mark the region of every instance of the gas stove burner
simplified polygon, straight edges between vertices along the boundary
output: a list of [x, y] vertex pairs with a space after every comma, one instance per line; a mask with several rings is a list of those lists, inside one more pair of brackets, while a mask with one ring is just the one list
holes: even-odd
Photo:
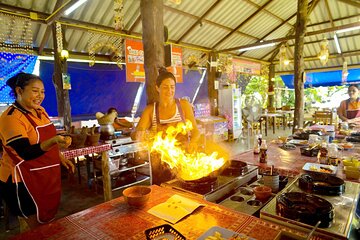
[[180, 180], [180, 183], [181, 187], [187, 190], [197, 193], [201, 194], [205, 194], [212, 191], [215, 187], [217, 183], [217, 177], [207, 176], [202, 178], [194, 180]]
[[307, 192], [330, 196], [343, 194], [345, 191], [345, 185], [344, 180], [341, 179], [337, 177], [326, 174], [318, 173], [307, 173], [309, 174], [304, 174], [300, 176], [299, 181], [299, 187], [303, 190]]
[[249, 196], [254, 194], [253, 190], [251, 189], [246, 188], [244, 187], [240, 187], [239, 190], [241, 194], [245, 195], [249, 195]]
[[280, 216], [297, 221], [314, 226], [318, 221], [322, 221], [319, 226], [321, 228], [327, 228], [331, 226], [335, 214], [334, 212], [334, 208], [331, 203], [324, 199], [313, 195], [300, 192], [288, 192], [282, 194], [276, 198], [276, 213]]
[[248, 171], [247, 163], [241, 161], [235, 160], [230, 160], [230, 166], [224, 169], [221, 174], [225, 176], [238, 176], [242, 175]]

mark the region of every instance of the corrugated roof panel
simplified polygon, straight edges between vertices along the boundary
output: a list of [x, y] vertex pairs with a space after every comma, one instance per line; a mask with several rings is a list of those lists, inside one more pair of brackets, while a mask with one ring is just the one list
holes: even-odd
[[205, 23], [203, 23], [203, 26], [199, 28], [195, 31], [193, 31], [184, 38], [183, 42], [190, 43], [188, 44], [202, 45], [202, 46], [210, 48], [228, 33], [228, 31], [227, 31], [222, 28], [216, 27], [216, 26]]
[[254, 12], [258, 9], [252, 5], [247, 3], [246, 1], [228, 0], [227, 1], [223, 1], [217, 6], [216, 11], [213, 11], [205, 18], [209, 20], [234, 29], [244, 21]]
[[269, 40], [281, 38], [287, 35], [290, 30], [291, 30], [291, 26], [287, 25], [282, 25], [282, 26], [274, 31], [268, 36], [263, 40]]
[[[164, 15], [164, 25], [168, 27], [169, 40], [170, 39], [176, 41], [197, 21], [193, 18], [185, 16], [182, 16], [179, 14], [171, 12], [165, 12]], [[195, 27], [195, 28], [191, 31], [195, 33], [201, 28], [206, 27], [206, 24], [205, 26], [204, 22], [202, 27], [199, 25]]]
[[270, 51], [274, 50], [275, 49], [275, 45], [274, 47], [271, 47], [256, 49], [248, 51], [247, 51], [241, 56], [245, 56], [246, 57], [259, 59], [260, 58], [266, 54]]
[[350, 4], [336, 0], [328, 0], [330, 10], [334, 19], [342, 18], [348, 16], [355, 15], [359, 15], [360, 13], [360, 8], [357, 8]]
[[[123, 11], [124, 15], [124, 25], [127, 30], [133, 25], [136, 20], [139, 15], [140, 17], [140, 1], [124, 1]], [[140, 26], [141, 24], [141, 20], [139, 24]], [[165, 15], [165, 10], [164, 13]]]
[[33, 38], [35, 45], [34, 43], [34, 47], [39, 47], [40, 44], [45, 33], [47, 26], [42, 24], [33, 24], [32, 31], [33, 29]]
[[[297, 12], [297, 1], [282, 0], [278, 0], [276, 1], [272, 1], [267, 7], [266, 5], [266, 10], [268, 10], [274, 14], [275, 15], [285, 20], [295, 13]], [[296, 16], [293, 18], [296, 19]]]
[[254, 40], [254, 39], [235, 32], [235, 33], [228, 37], [226, 40], [219, 44], [219, 45], [216, 49], [222, 50], [220, 49], [226, 49], [240, 46], [248, 44], [253, 42]]
[[319, 1], [316, 6], [308, 17], [308, 24], [313, 24], [323, 22], [329, 20], [329, 17], [326, 6], [325, 1]]
[[[180, 4], [175, 4], [170, 1], [164, 1], [164, 4], [170, 7], [186, 12], [199, 17], [200, 16], [201, 16], [217, 1], [215, 0], [199, 0], [193, 1], [195, 0], [182, 0]], [[217, 11], [218, 9], [214, 10]]]
[[259, 12], [255, 17], [250, 20], [243, 26], [238, 30], [240, 31], [250, 35], [260, 38], [265, 35], [269, 32], [269, 30], [273, 29], [278, 26], [281, 22], [281, 21], [263, 12]]

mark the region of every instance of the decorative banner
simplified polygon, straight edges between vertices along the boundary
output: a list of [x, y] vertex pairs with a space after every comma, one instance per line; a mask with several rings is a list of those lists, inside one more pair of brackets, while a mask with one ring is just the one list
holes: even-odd
[[260, 75], [261, 65], [260, 63], [253, 62], [240, 59], [236, 59], [234, 58], [232, 59], [233, 63], [233, 69], [235, 73], [246, 73], [256, 75]]
[[71, 82], [70, 75], [66, 74], [67, 73], [62, 73], [62, 77], [63, 89], [66, 90], [71, 90]]
[[171, 66], [167, 68], [168, 71], [173, 73], [176, 79], [176, 82], [179, 83], [183, 83], [183, 79], [182, 62], [182, 49], [179, 47], [171, 46]]
[[125, 44], [126, 44], [126, 48], [125, 52], [126, 56], [125, 61], [126, 59], [126, 82], [145, 82], [144, 60], [144, 54], [142, 42], [129, 39], [126, 39]]

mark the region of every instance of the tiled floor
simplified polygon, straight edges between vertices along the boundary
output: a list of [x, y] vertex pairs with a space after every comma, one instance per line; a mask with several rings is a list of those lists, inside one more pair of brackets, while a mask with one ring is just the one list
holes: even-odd
[[[71, 181], [67, 178], [63, 178], [62, 185], [63, 183], [63, 191], [61, 203], [60, 208], [56, 217], [59, 218], [75, 213], [93, 206], [99, 204], [103, 202], [103, 197], [102, 193], [96, 193], [94, 189], [90, 189], [85, 180], [84, 179], [80, 185], [77, 181], [76, 175]], [[237, 139], [237, 140], [230, 142], [222, 142], [221, 147], [226, 149], [229, 152], [230, 156], [238, 154], [248, 149], [252, 148], [253, 142], [253, 136], [251, 136], [249, 143], [246, 137]], [[10, 230], [6, 232], [4, 218], [0, 218], [0, 239], [8, 239], [12, 236], [19, 234], [19, 227], [18, 222], [16, 217], [10, 215]], [[270, 130], [267, 136], [262, 137], [268, 141], [277, 138], [277, 136], [287, 136], [291, 134], [291, 131], [288, 127], [286, 130], [280, 129], [276, 129], [276, 133], [274, 135]], [[120, 196], [121, 192], [120, 192], [114, 194], [115, 197]], [[85, 170], [84, 173], [85, 176]]]

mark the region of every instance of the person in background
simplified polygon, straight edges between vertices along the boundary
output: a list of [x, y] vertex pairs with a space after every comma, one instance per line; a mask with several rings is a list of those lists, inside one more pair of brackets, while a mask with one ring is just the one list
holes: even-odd
[[355, 120], [356, 118], [360, 117], [360, 105], [359, 92], [360, 86], [355, 84], [354, 85], [350, 85], [348, 88], [349, 99], [345, 100], [342, 101], [337, 111], [339, 117], [342, 121], [351, 122]]
[[56, 130], [44, 108], [40, 106], [44, 99], [45, 95], [45, 90], [42, 80], [36, 75], [24, 73], [20, 73], [9, 79], [6, 83], [11, 89], [15, 97], [15, 102], [4, 111], [0, 117], [0, 138], [2, 142], [3, 154], [0, 163], [0, 193], [9, 207], [12, 214], [18, 216], [20, 224], [20, 231], [24, 231], [37, 226], [41, 223], [45, 223], [53, 220], [56, 214], [60, 203], [61, 191], [61, 164], [74, 173], [74, 164], [69, 160], [65, 159], [58, 148], [67, 148], [71, 143], [71, 137], [67, 137], [56, 134]]
[[[159, 101], [146, 106], [137, 125], [135, 130], [132, 134], [133, 140], [143, 141], [146, 140], [147, 132], [151, 132], [151, 135], [155, 135], [157, 132], [161, 131], [165, 132], [166, 129], [171, 126], [175, 126], [180, 122], [184, 122], [187, 120], [191, 121], [193, 128], [191, 131], [190, 136], [187, 136], [182, 139], [178, 139], [189, 152], [193, 152], [196, 151], [198, 141], [200, 136], [195, 119], [192, 106], [187, 100], [175, 98], [176, 80], [175, 76], [164, 68], [160, 68], [158, 76], [156, 80], [156, 89], [159, 95]], [[152, 156], [151, 162], [152, 168], [153, 183], [159, 185], [163, 182], [170, 180], [173, 176], [169, 168], [163, 165], [160, 158]]]

